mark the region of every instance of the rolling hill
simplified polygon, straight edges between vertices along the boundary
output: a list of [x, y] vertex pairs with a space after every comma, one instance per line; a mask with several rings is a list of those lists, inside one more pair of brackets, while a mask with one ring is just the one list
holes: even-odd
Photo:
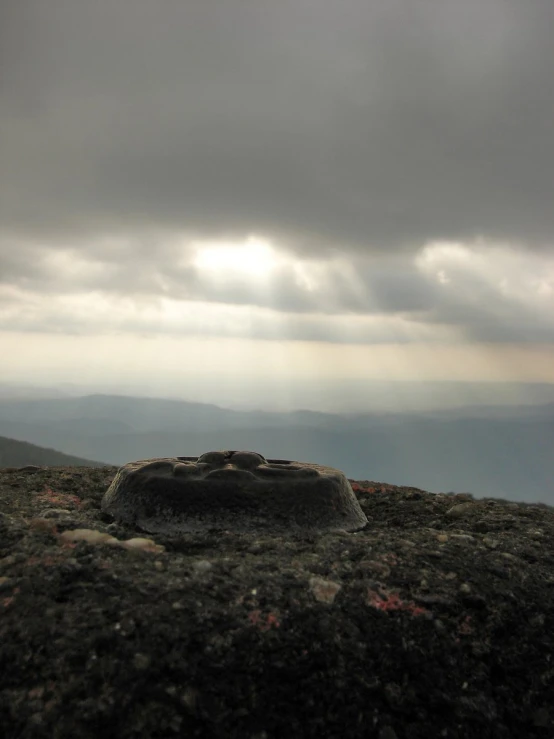
[[75, 466], [102, 467], [107, 465], [102, 463], [65, 454], [52, 449], [37, 446], [30, 443], [0, 436], [0, 467], [18, 467], [27, 465], [48, 466]]

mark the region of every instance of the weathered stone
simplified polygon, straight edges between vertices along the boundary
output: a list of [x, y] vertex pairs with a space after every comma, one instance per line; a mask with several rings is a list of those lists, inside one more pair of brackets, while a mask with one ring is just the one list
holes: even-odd
[[345, 475], [336, 469], [322, 465], [284, 460], [266, 460], [261, 454], [245, 451], [214, 451], [195, 457], [164, 458], [132, 462], [121, 467], [102, 500], [102, 509], [122, 523], [140, 528], [151, 533], [177, 534], [219, 529], [241, 532], [276, 532], [354, 530], [364, 528], [367, 520]]

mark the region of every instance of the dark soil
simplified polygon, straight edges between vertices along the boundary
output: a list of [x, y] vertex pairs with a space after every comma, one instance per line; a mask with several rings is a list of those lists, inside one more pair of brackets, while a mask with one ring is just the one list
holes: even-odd
[[101, 499], [117, 469], [72, 468], [0, 469], [0, 735], [6, 739], [63, 739], [195, 737], [226, 739], [322, 738], [447, 739], [554, 737], [554, 510], [548, 506], [439, 494], [363, 481], [352, 485], [370, 522], [364, 531], [292, 538], [220, 532], [169, 539], [156, 535], [154, 545], [138, 541], [139, 549], [108, 542], [75, 541], [74, 528], [101, 531], [122, 541], [148, 535], [116, 525], [100, 510]]

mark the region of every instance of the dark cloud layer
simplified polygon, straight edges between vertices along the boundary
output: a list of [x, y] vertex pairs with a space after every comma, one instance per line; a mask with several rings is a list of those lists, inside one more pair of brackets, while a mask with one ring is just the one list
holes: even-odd
[[[78, 245], [105, 233], [138, 236], [148, 230], [185, 233], [201, 237], [220, 234], [241, 237], [252, 231], [272, 236], [297, 253], [374, 251], [413, 248], [435, 239], [470, 240], [477, 236], [544, 250], [554, 244], [554, 40], [554, 3], [550, 0], [376, 0], [293, 0], [192, 0], [188, 2], [141, 0], [22, 0], [1, 5], [0, 124], [2, 171], [0, 218], [5, 234], [33, 235], [39, 244], [65, 235]], [[422, 301], [406, 287], [407, 303]]]
[[[120, 330], [363, 343], [431, 341], [554, 342], [554, 2], [550, 0], [209, 0], [20, 0], [0, 5], [0, 330], [88, 333], [118, 324]], [[204, 270], [194, 263], [195, 244], [242, 243], [253, 233], [268, 240], [280, 258], [268, 274], [255, 277], [238, 269]]]

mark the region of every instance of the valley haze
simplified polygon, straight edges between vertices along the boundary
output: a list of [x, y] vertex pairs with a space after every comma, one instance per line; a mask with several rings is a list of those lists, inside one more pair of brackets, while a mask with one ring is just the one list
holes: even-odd
[[[472, 388], [466, 387], [466, 397], [475, 399], [461, 407], [448, 407], [439, 390], [452, 397], [453, 383], [437, 383], [435, 407], [420, 407], [433, 388], [400, 387], [396, 390], [411, 398], [412, 412], [385, 411], [379, 402], [373, 411], [364, 410], [361, 400], [359, 412], [334, 413], [305, 409], [283, 411], [238, 409], [185, 400], [102, 393], [75, 395], [76, 386], [56, 389], [0, 385], [0, 436], [20, 440], [82, 458], [115, 465], [156, 456], [194, 456], [215, 449], [249, 449], [269, 457], [321, 463], [340, 468], [350, 479], [369, 479], [396, 485], [410, 485], [433, 492], [469, 492], [477, 498], [490, 497], [554, 505], [554, 456], [551, 449], [554, 430], [554, 388], [550, 385], [527, 386], [526, 403], [505, 402], [513, 388], [477, 383]], [[388, 390], [389, 395], [395, 389], [383, 382], [372, 390]]]

